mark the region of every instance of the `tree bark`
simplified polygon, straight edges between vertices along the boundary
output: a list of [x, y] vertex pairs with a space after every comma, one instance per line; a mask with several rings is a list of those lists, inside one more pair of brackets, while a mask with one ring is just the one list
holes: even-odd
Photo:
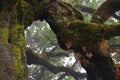
[[[20, 0], [0, 0], [1, 7], [0, 16], [0, 80], [27, 80], [27, 64], [25, 52], [25, 43], [24, 30], [25, 30], [23, 25], [20, 22], [17, 16], [18, 16], [17, 12], [18, 10], [18, 6], [20, 7], [20, 5], [22, 4], [19, 4]], [[21, 8], [19, 8], [20, 11]]]
[[25, 42], [24, 33], [24, 27], [18, 23], [16, 19], [15, 18], [14, 13], [11, 11], [5, 10], [0, 13], [0, 74], [1, 72], [0, 76], [0, 80], [27, 80], [27, 73], [26, 60], [25, 49], [25, 45], [24, 40]]
[[[28, 60], [26, 63], [25, 49], [25, 44], [24, 31], [27, 26], [31, 24], [33, 20], [45, 20], [49, 23], [51, 28], [56, 35], [61, 48], [66, 49], [71, 49], [73, 50], [81, 56], [79, 60], [82, 66], [86, 69], [87, 73], [87, 76], [88, 80], [117, 80], [116, 77], [113, 61], [112, 62], [111, 58], [107, 52], [107, 48], [104, 44], [103, 46], [104, 40], [104, 39], [118, 35], [119, 35], [119, 26], [113, 27], [107, 25], [104, 29], [105, 25], [99, 24], [94, 24], [97, 23], [103, 23], [114, 13], [120, 9], [120, 0], [108, 0], [99, 7], [93, 15], [91, 22], [96, 22], [94, 23], [84, 22], [83, 16], [82, 16], [80, 12], [74, 9], [71, 5], [66, 3], [59, 0], [47, 0], [38, 1], [36, 0], [0, 0], [0, 74], [0, 80], [27, 80], [27, 69], [26, 64], [27, 62], [30, 64], [32, 63], [41, 64], [45, 66], [51, 71], [55, 73], [62, 71], [69, 73], [70, 75], [74, 75], [75, 78], [80, 77], [82, 76], [78, 73], [73, 71], [73, 70], [59, 66], [57, 68], [49, 63], [45, 64], [46, 63], [44, 59], [38, 58], [38, 56], [32, 54], [28, 55], [27, 53], [27, 60]], [[106, 35], [112, 32], [114, 34], [111, 36]], [[36, 62], [36, 60], [38, 61], [40, 62]], [[114, 32], [117, 31], [117, 33]], [[32, 58], [34, 57], [35, 59]]]
[[94, 13], [91, 21], [94, 22], [103, 23], [112, 15], [117, 11], [120, 10], [120, 6], [118, 5], [120, 5], [120, 1], [118, 0], [108, 0], [104, 2]]
[[[83, 5], [75, 5], [75, 9], [76, 8], [83, 12], [90, 13], [90, 14], [94, 13], [96, 9], [95, 9], [88, 7], [87, 7]], [[120, 16], [114, 13], [112, 16], [116, 19], [120, 20]]]
[[[68, 4], [60, 2], [61, 1], [54, 1], [50, 3], [50, 7], [48, 9], [49, 16], [47, 20], [55, 34], [59, 37], [58, 42], [65, 46], [60, 46], [64, 49], [69, 45], [69, 48], [67, 49], [71, 49], [78, 53], [83, 57], [79, 58], [82, 65], [85, 69], [87, 72], [87, 76], [88, 80], [116, 80], [116, 74], [114, 68], [114, 64], [110, 56], [107, 51], [107, 46], [105, 43], [105, 39], [119, 35], [119, 32], [117, 30], [119, 30], [119, 26], [114, 27], [114, 28], [109, 25], [104, 25], [100, 24], [104, 22], [116, 11], [119, 10], [119, 6], [118, 7], [115, 5], [119, 5], [119, 1], [117, 0], [108, 0], [100, 6], [95, 13], [94, 13], [90, 24], [89, 22], [80, 21], [84, 19], [80, 18], [76, 18], [75, 14], [79, 14], [80, 16], [80, 13], [76, 13], [74, 9], [69, 6], [68, 8]], [[118, 33], [113, 34], [112, 36], [108, 35], [108, 33], [113, 32], [114, 32], [117, 31]], [[62, 10], [59, 11], [59, 10], [60, 6]], [[99, 24], [97, 24], [91, 22], [94, 22], [99, 23]], [[114, 5], [111, 5], [112, 1]], [[72, 19], [71, 17], [72, 15]], [[69, 42], [70, 44], [68, 44]], [[105, 65], [107, 66], [104, 66]], [[92, 73], [94, 74], [91, 74]]]

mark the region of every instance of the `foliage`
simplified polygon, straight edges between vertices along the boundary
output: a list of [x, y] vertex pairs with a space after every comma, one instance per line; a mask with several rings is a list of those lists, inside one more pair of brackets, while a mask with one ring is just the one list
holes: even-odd
[[52, 44], [56, 43], [56, 39], [54, 34], [53, 33], [50, 29], [48, 24], [44, 21], [43, 22], [39, 21], [36, 21], [32, 23], [31, 26], [29, 26], [25, 33], [26, 33], [26, 45], [31, 47], [33, 50], [38, 51], [42, 50], [49, 45]]

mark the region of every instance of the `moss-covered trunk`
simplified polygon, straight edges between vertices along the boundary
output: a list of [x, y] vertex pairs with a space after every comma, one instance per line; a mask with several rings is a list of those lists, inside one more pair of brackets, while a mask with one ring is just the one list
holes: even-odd
[[[42, 5], [44, 5], [44, 4], [40, 3], [36, 0], [0, 0], [0, 80], [27, 80], [27, 65], [25, 49], [25, 42], [24, 31], [27, 26], [31, 24], [33, 20], [44, 18], [43, 16], [40, 16], [42, 11], [41, 11]], [[46, 9], [47, 5], [46, 3], [45, 6]], [[44, 6], [43, 7], [43, 8], [44, 11]], [[34, 14], [35, 12], [35, 16]]]
[[[51, 28], [56, 35], [59, 43], [60, 47], [66, 50], [67, 49], [71, 49], [75, 51], [75, 53], [79, 54], [79, 58], [81, 65], [85, 68], [87, 72], [87, 76], [88, 80], [117, 80], [113, 62], [111, 58], [106, 50], [102, 49], [101, 44], [102, 46], [101, 42], [105, 39], [116, 36], [116, 35], [120, 35], [119, 28], [120, 25], [114, 27], [110, 25], [105, 25], [86, 22], [83, 21], [83, 17], [80, 12], [74, 9], [71, 5], [66, 3], [61, 0], [52, 0], [49, 2], [50, 0], [43, 0], [39, 2], [39, 0], [0, 0], [0, 80], [27, 80], [27, 72], [25, 50], [24, 26], [28, 26], [32, 21], [37, 19], [44, 20], [44, 19], [49, 23]], [[111, 14], [104, 18], [101, 18], [96, 20], [96, 17], [99, 18], [99, 15], [94, 17], [91, 21], [95, 22], [99, 22], [98, 20], [102, 22], [99, 23], [102, 23], [113, 13], [118, 10], [120, 8], [113, 10]], [[109, 13], [109, 10], [116, 8], [115, 6], [116, 2], [117, 1], [119, 6], [119, 0], [111, 0], [107, 0], [108, 2], [110, 1], [110, 3], [114, 2], [114, 6], [107, 4], [105, 4], [109, 6], [105, 7], [106, 10], [110, 5], [112, 7], [104, 13]], [[110, 33], [113, 32], [113, 33], [111, 37]], [[100, 13], [101, 11], [103, 9], [100, 9]], [[101, 21], [101, 19], [105, 20]]]
[[15, 15], [14, 11], [10, 11], [7, 9], [5, 9], [0, 12], [0, 80], [27, 80], [27, 71], [25, 51], [25, 43], [24, 30], [24, 26], [21, 25], [15, 16]]
[[[27, 80], [27, 65], [25, 49], [25, 40], [24, 33], [25, 27], [26, 27], [30, 24], [31, 24], [34, 18], [34, 15], [33, 6], [30, 5], [35, 2], [33, 1], [33, 2], [30, 0], [0, 0], [0, 80]], [[35, 3], [37, 4], [36, 0]], [[31, 1], [30, 2], [30, 3], [27, 2]]]
[[[111, 25], [99, 24], [91, 22], [87, 22], [83, 21], [83, 18], [81, 14], [74, 9], [68, 4], [61, 1], [52, 1], [49, 6], [48, 9], [49, 16], [47, 20], [50, 25], [50, 26], [56, 35], [59, 43], [60, 47], [66, 50], [66, 49], [70, 49], [74, 50], [75, 53], [80, 56], [78, 58], [80, 62], [83, 67], [87, 72], [87, 80], [118, 80], [116, 74], [114, 67], [114, 64], [110, 55], [108, 51], [108, 47], [106, 45], [105, 39], [116, 36], [116, 35], [120, 35], [118, 30], [120, 25], [113, 26]], [[117, 31], [117, 33], [110, 35], [110, 32], [114, 32]], [[115, 1], [113, 0], [108, 0], [108, 2], [111, 1]], [[114, 4], [116, 4], [115, 2]]]

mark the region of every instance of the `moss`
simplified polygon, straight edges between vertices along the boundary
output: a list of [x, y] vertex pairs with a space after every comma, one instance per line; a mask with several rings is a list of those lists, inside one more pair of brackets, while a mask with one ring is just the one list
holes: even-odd
[[32, 5], [31, 5], [28, 3], [22, 0], [19, 0], [16, 4], [15, 9], [16, 7], [16, 14], [18, 19], [21, 24], [24, 24], [25, 28], [26, 27], [31, 24], [34, 19], [34, 11]]
[[8, 43], [9, 30], [7, 27], [0, 27], [0, 44], [1, 42], [4, 43]]
[[[80, 43], [82, 47], [82, 45], [87, 45], [85, 46], [90, 45], [91, 45], [96, 42], [101, 40], [103, 36], [102, 33], [102, 29], [103, 29], [102, 25], [97, 24], [93, 23], [84, 22], [79, 20], [75, 20], [77, 21], [73, 21], [69, 23], [68, 28], [66, 28], [68, 31], [67, 35], [68, 34], [68, 35], [74, 37], [70, 39], [73, 39], [71, 41], [75, 42], [76, 44]], [[62, 29], [63, 35], [66, 31], [64, 33], [64, 29], [63, 31]], [[69, 34], [70, 31], [72, 33]]]
[[61, 38], [64, 42], [71, 41], [73, 44], [75, 50], [77, 49], [78, 51], [81, 46], [86, 46], [90, 49], [92, 49], [96, 43], [101, 41], [102, 39], [106, 39], [106, 37], [105, 32], [109, 30], [111, 28], [115, 26], [113, 26], [105, 25], [93, 23], [86, 22], [84, 21], [77, 20], [69, 22], [68, 27], [64, 27], [60, 29], [62, 30], [59, 30], [59, 34], [58, 32], [57, 36], [61, 37]]
[[[25, 65], [26, 64], [21, 61], [22, 59], [22, 57], [25, 57], [21, 55], [21, 50], [18, 46], [14, 45], [11, 44], [10, 47], [11, 45], [10, 53], [11, 51], [12, 62], [12, 66], [13, 64], [12, 69], [13, 74], [18, 76], [19, 74], [20, 79], [24, 74], [26, 72], [25, 67], [26, 69]], [[24, 54], [25, 54], [25, 53], [24, 52]], [[21, 77], [20, 77], [20, 76], [21, 76]]]
[[22, 25], [16, 23], [14, 26], [15, 27], [10, 28], [10, 35], [9, 39], [10, 43], [17, 45], [21, 47], [25, 46], [24, 45], [25, 38], [24, 35], [24, 26], [20, 26]]
[[20, 25], [16, 20], [16, 22], [12, 28], [10, 28], [9, 40], [9, 44], [10, 48], [9, 50], [11, 53], [12, 62], [11, 60], [13, 67], [12, 65], [13, 75], [15, 75], [15, 79], [12, 80], [16, 80], [16, 78], [19, 80], [26, 80], [27, 76], [26, 62], [25, 47], [25, 43], [24, 30], [24, 26]]
[[84, 20], [82, 14], [71, 6], [70, 4], [62, 2], [57, 3], [59, 4], [56, 3], [56, 5], [52, 4], [50, 5], [52, 6], [48, 6], [48, 8], [49, 16], [47, 20], [50, 25], [51, 29], [53, 30], [55, 34], [57, 34], [61, 33], [61, 31], [65, 30], [62, 28], [68, 27], [68, 25], [71, 21], [78, 20]]
[[24, 24], [25, 27], [29, 26], [32, 22], [34, 20], [40, 20], [38, 19], [42, 20], [47, 19], [48, 15], [47, 10], [49, 1], [47, 0], [46, 0], [42, 2], [40, 2], [40, 3], [35, 0], [26, 0], [22, 1], [24, 0], [19, 0], [16, 4], [15, 8], [16, 12], [16, 15], [18, 19], [21, 24]]

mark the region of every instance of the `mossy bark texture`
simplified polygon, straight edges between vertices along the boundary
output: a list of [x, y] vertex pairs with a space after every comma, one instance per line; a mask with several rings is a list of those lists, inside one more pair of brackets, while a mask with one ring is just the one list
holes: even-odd
[[[117, 35], [120, 35], [118, 30], [119, 30], [120, 26], [118, 25], [110, 25], [100, 24], [101, 23], [105, 22], [105, 20], [107, 20], [111, 14], [112, 14], [116, 11], [119, 10], [119, 6], [115, 6], [116, 3], [116, 5], [120, 4], [115, 2], [119, 1], [120, 0], [108, 0], [104, 3], [102, 4], [100, 8], [98, 8], [98, 11], [96, 11], [92, 18], [91, 22], [87, 22], [83, 21], [82, 15], [71, 7], [69, 4], [62, 2], [58, 0], [59, 1], [53, 1], [51, 2], [49, 8], [48, 6], [48, 11], [49, 15], [47, 20], [58, 39], [58, 41], [61, 46], [61, 48], [66, 49], [65, 47], [69, 46], [68, 50], [69, 49], [75, 50], [73, 51], [81, 56], [81, 57], [78, 58], [80, 62], [83, 67], [87, 72], [87, 79], [90, 80], [117, 80], [117, 78], [116, 73], [114, 68], [114, 64], [107, 50], [108, 50], [108, 46], [106, 44], [105, 39], [108, 39]], [[110, 32], [114, 32], [117, 31], [117, 33], [110, 35]], [[111, 2], [114, 2], [114, 6], [112, 5], [111, 7]], [[108, 7], [108, 11], [107, 9]], [[97, 24], [98, 22], [99, 24]], [[97, 15], [99, 16], [96, 16]]]
[[[93, 23], [85, 22], [83, 21], [83, 17], [80, 12], [74, 9], [71, 5], [66, 3], [61, 0], [41, 0], [40, 2], [36, 2], [39, 0], [0, 0], [0, 74], [0, 80], [27, 80], [27, 74], [25, 50], [25, 46], [24, 29], [29, 25], [30, 25], [33, 20], [39, 20], [37, 19], [43, 20], [45, 19], [50, 25], [51, 28], [56, 35], [61, 48], [66, 49], [67, 45], [69, 45], [69, 49], [73, 49], [75, 53], [80, 55], [82, 56], [78, 58], [81, 64], [85, 69], [87, 72], [87, 79], [90, 80], [117, 80], [114, 68], [114, 65], [112, 60], [106, 49], [108, 48], [101, 43], [103, 42], [104, 44], [104, 40], [117, 35], [120, 35], [119, 29], [119, 25], [118, 25], [114, 27], [110, 25], [105, 25]], [[108, 17], [116, 11], [120, 9], [119, 4], [120, 6], [120, 1], [118, 0], [107, 0], [95, 13], [92, 18], [91, 22], [103, 23], [104, 21], [108, 19]], [[117, 31], [117, 33], [114, 33], [111, 37], [109, 34], [110, 32], [114, 32]], [[113, 1], [114, 5], [111, 5]], [[118, 7], [115, 6], [117, 5]]]
[[[0, 17], [0, 80], [27, 80], [27, 67], [25, 51], [25, 42], [24, 31], [24, 27], [21, 23], [18, 17], [17, 18], [18, 14], [17, 10], [18, 11], [17, 9], [18, 3], [18, 2], [22, 0], [14, 1], [16, 0], [11, 0], [10, 2], [6, 0], [4, 0], [0, 2], [2, 7], [1, 6]], [[19, 13], [20, 15], [20, 12]]]
[[[25, 45], [25, 40], [24, 31], [28, 25], [29, 25], [33, 22], [32, 21], [40, 19], [41, 20], [46, 19], [46, 12], [43, 10], [47, 10], [46, 9], [48, 5], [48, 1], [50, 0], [45, 0], [45, 2], [39, 2], [36, 0], [0, 0], [0, 80], [27, 80], [27, 66], [26, 55], [25, 50], [26, 52]], [[45, 13], [45, 17], [44, 15]]]
[[[0, 76], [0, 80], [27, 80], [27, 71], [26, 62], [25, 49], [25, 45], [24, 40], [25, 42], [24, 35], [24, 27], [19, 24], [18, 22], [14, 21], [13, 22], [13, 23], [8, 22], [8, 21], [4, 23], [1, 21], [4, 21], [3, 17], [2, 19], [1, 16], [3, 16], [5, 15], [0, 15], [1, 23], [0, 26], [0, 74], [1, 72]], [[8, 17], [11, 17], [7, 15], [7, 16], [4, 17], [6, 17], [10, 18]]]

